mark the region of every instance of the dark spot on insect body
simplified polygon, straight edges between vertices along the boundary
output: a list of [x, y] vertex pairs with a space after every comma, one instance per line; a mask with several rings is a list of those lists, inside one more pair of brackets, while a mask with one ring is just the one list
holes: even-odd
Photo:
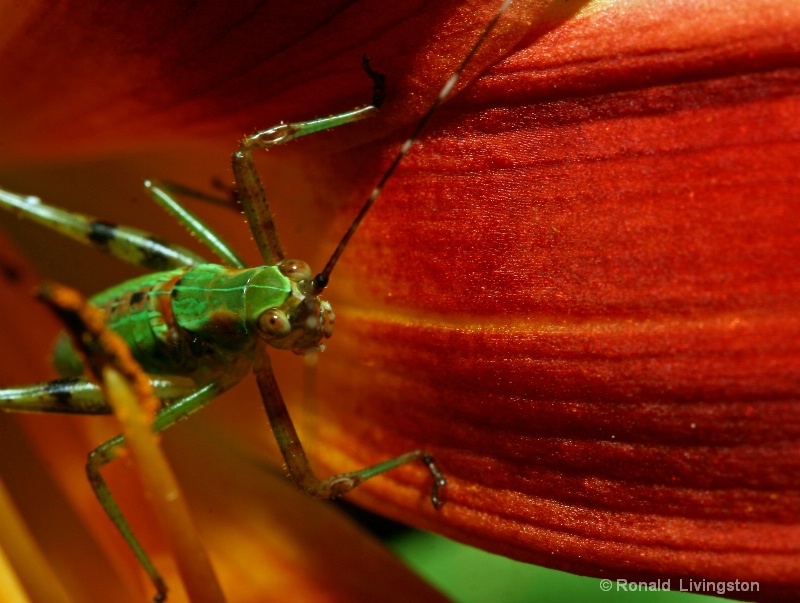
[[209, 332], [216, 338], [222, 341], [237, 341], [241, 336], [241, 320], [239, 316], [232, 312], [227, 310], [219, 310], [214, 312], [210, 315], [208, 320]]
[[130, 297], [130, 301], [129, 302], [131, 306], [136, 305], [142, 302], [146, 298], [146, 294], [140, 291], [135, 291], [137, 292], [132, 293]]
[[56, 403], [63, 406], [68, 407], [72, 399], [72, 392], [74, 388], [83, 379], [77, 378], [66, 378], [48, 382], [45, 386], [45, 390], [48, 395], [53, 398]]
[[103, 221], [96, 220], [89, 224], [89, 228], [88, 239], [96, 245], [102, 248], [106, 248], [109, 242], [115, 239], [117, 227], [115, 224]]
[[179, 289], [181, 286], [183, 279], [184, 278], [180, 278], [174, 282], [170, 295], [172, 299], [176, 299], [179, 297], [180, 293]]

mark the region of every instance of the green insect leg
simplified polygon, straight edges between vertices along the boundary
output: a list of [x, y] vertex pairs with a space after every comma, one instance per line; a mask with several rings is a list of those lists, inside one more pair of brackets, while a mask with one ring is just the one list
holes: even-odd
[[114, 524], [133, 552], [136, 558], [155, 586], [157, 594], [152, 601], [156, 602], [166, 599], [167, 586], [164, 580], [138, 540], [130, 525], [123, 515], [106, 482], [100, 473], [100, 468], [114, 459], [124, 442], [124, 437], [120, 435], [104, 443], [89, 454], [86, 470], [88, 479], [98, 500], [109, 518]]
[[203, 258], [183, 247], [166, 242], [147, 232], [128, 227], [115, 225], [86, 215], [66, 211], [43, 203], [38, 197], [15, 194], [0, 188], [0, 206], [23, 218], [30, 219], [84, 244], [89, 245], [129, 263], [157, 271], [163, 271], [205, 263]]
[[147, 180], [144, 184], [147, 193], [163, 208], [177, 219], [190, 233], [194, 235], [228, 266], [239, 268], [245, 268], [245, 263], [228, 244], [207, 225], [185, 207], [175, 198], [174, 194], [180, 194], [197, 197], [203, 200], [216, 199], [194, 190], [162, 181], [154, 180]]
[[[75, 414], [96, 415], [111, 414], [112, 410], [99, 387], [85, 378], [66, 378], [38, 384], [0, 389], [0, 411]], [[196, 386], [166, 379], [153, 379], [151, 382], [156, 396], [162, 400], [172, 400], [184, 397], [196, 390]]]
[[363, 67], [373, 82], [373, 99], [371, 104], [332, 116], [302, 122], [283, 124], [253, 134], [244, 138], [240, 144], [240, 148], [232, 157], [233, 172], [236, 184], [236, 195], [244, 210], [253, 235], [262, 257], [266, 265], [274, 265], [285, 258], [263, 187], [257, 173], [252, 154], [254, 150], [272, 148], [303, 136], [361, 120], [374, 114], [383, 101], [384, 91], [384, 75], [370, 70], [369, 59], [365, 57]]
[[[120, 448], [125, 442], [124, 436], [119, 435], [101, 445], [89, 454], [86, 469], [87, 476], [97, 498], [107, 515], [114, 524], [155, 586], [157, 593], [152, 601], [159, 602], [166, 599], [167, 587], [162, 577], [138, 540], [130, 525], [124, 516], [100, 472], [101, 468], [116, 457]], [[207, 404], [228, 387], [219, 381], [215, 381], [163, 408], [157, 415], [152, 426], [153, 432], [160, 432], [172, 426], [179, 420], [195, 412]]]
[[318, 498], [333, 498], [343, 495], [356, 487], [366, 480], [406, 464], [419, 461], [425, 464], [433, 477], [431, 500], [436, 509], [442, 505], [438, 490], [446, 485], [446, 479], [436, 465], [431, 455], [422, 450], [416, 450], [363, 469], [356, 471], [334, 475], [324, 480], [319, 480], [312, 471], [307, 458], [276, 382], [266, 352], [256, 364], [254, 371], [262, 398], [274, 433], [290, 474], [294, 481], [311, 496]]
[[0, 410], [14, 412], [34, 412], [100, 415], [112, 412], [99, 387], [85, 379], [79, 378], [66, 378], [38, 384], [9, 388], [0, 390]]

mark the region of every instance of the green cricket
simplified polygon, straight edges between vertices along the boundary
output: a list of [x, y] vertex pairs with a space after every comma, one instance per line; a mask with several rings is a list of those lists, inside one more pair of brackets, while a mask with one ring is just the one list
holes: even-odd
[[[374, 116], [384, 99], [384, 76], [372, 69], [366, 56], [362, 66], [374, 85], [372, 102], [359, 108], [327, 117], [276, 126], [245, 137], [232, 157], [236, 203], [243, 209], [264, 265], [248, 268], [234, 250], [178, 200], [178, 196], [214, 200], [211, 196], [168, 182], [149, 180], [144, 183], [145, 192], [214, 254], [221, 262], [214, 265], [186, 248], [162, 241], [149, 233], [46, 205], [37, 198], [0, 189], [0, 207], [123, 260], [156, 272], [124, 282], [92, 297], [89, 302], [105, 311], [109, 328], [122, 337], [151, 380], [155, 393], [163, 404], [151, 427], [158, 433], [198, 410], [253, 372], [278, 445], [292, 479], [312, 497], [331, 498], [343, 495], [365, 481], [407, 463], [424, 462], [432, 476], [431, 503], [441, 507], [440, 490], [447, 482], [430, 455], [421, 448], [366, 468], [319, 480], [311, 469], [276, 382], [264, 344], [301, 354], [323, 349], [322, 341], [333, 334], [334, 311], [321, 297], [337, 261], [395, 169], [419, 137], [420, 132], [510, 4], [505, 0], [459, 67], [453, 73], [371, 193], [321, 272], [315, 275], [305, 262], [285, 258], [264, 190], [254, 165], [253, 151], [269, 149], [300, 137]], [[82, 359], [65, 334], [55, 344], [53, 361], [61, 380], [0, 390], [0, 411], [99, 415], [113, 412], [98, 386], [86, 378]], [[120, 510], [99, 470], [114, 459], [125, 442], [121, 434], [90, 452], [86, 468], [89, 481], [103, 509], [124, 538], [157, 591], [152, 601], [165, 601], [168, 587]]]

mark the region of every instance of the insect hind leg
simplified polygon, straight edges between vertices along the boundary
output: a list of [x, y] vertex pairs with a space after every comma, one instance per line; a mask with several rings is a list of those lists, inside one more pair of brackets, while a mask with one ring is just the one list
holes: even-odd
[[[0, 389], [0, 411], [92, 415], [101, 415], [110, 414], [112, 410], [99, 387], [87, 379], [82, 377], [60, 379], [31, 385]], [[155, 393], [160, 400], [174, 400], [182, 398], [196, 390], [196, 386], [181, 381], [160, 378], [150, 380]]]
[[0, 390], [0, 410], [15, 412], [31, 412], [99, 415], [111, 413], [111, 409], [98, 386], [83, 378], [66, 378], [38, 384], [4, 389]]
[[67, 211], [42, 203], [40, 199], [34, 196], [16, 194], [0, 188], [0, 206], [23, 218], [29, 219], [82, 243], [114, 256], [126, 262], [153, 270], [162, 271], [205, 263], [202, 257], [180, 246], [166, 242], [147, 232], [129, 227], [115, 225], [87, 215]]

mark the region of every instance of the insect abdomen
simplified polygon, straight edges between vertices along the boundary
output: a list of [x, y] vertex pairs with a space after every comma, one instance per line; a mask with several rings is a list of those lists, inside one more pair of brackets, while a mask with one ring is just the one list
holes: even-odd
[[[91, 302], [106, 312], [108, 326], [125, 340], [133, 355], [147, 371], [159, 374], [186, 374], [194, 369], [191, 359], [184, 351], [185, 344], [172, 316], [170, 294], [175, 283], [187, 272], [186, 268], [152, 274], [133, 279], [111, 288], [91, 298]], [[83, 373], [82, 361], [75, 352], [68, 338], [62, 335], [57, 342], [54, 352], [54, 365], [62, 376], [77, 376]]]

